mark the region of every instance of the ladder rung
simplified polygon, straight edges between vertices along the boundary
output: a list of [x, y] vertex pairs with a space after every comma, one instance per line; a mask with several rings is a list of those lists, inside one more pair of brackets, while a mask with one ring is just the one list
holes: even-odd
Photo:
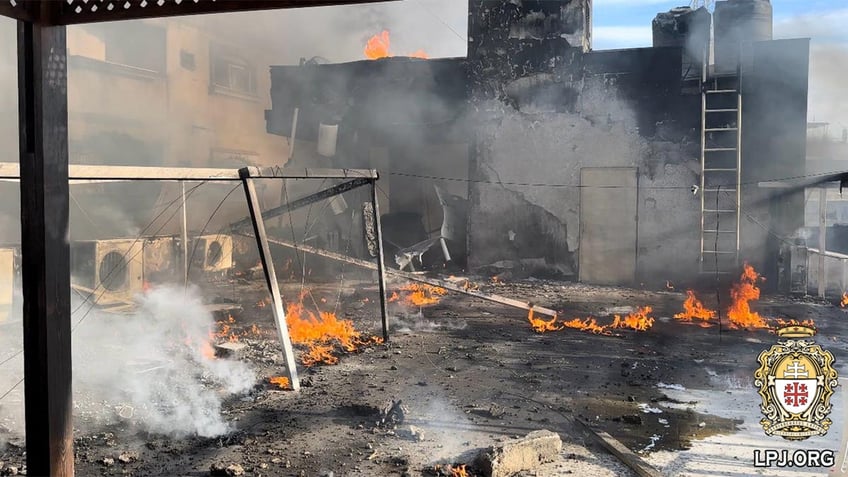
[[736, 188], [706, 188], [702, 190], [705, 192], [736, 192]]
[[730, 234], [734, 234], [737, 232], [734, 230], [703, 230], [703, 233], [713, 233], [713, 234], [717, 233], [721, 234], [722, 233]]
[[712, 254], [723, 255], [732, 254], [734, 255], [738, 252], [732, 251], [724, 251], [706, 250], [702, 250], [702, 253], [707, 254], [707, 253]]
[[707, 95], [708, 94], [720, 94], [737, 93], [738, 91], [734, 89], [718, 89], [716, 90], [706, 90]]
[[699, 273], [702, 274], [710, 274], [715, 275], [713, 274], [728, 275], [734, 272], [731, 272], [727, 271], [711, 270], [700, 270]]
[[735, 172], [738, 170], [735, 168], [712, 168], [706, 169], [706, 168], [702, 170], [705, 172]]
[[736, 209], [704, 209], [703, 212], [710, 213], [736, 213]]
[[730, 151], [734, 151], [737, 149], [735, 148], [728, 148], [723, 147], [719, 148], [705, 148], [704, 151], [707, 152], [717, 152]]
[[707, 128], [703, 130], [706, 132], [721, 132], [738, 131], [738, 128], [734, 127], [729, 127], [725, 128]]
[[704, 111], [707, 113], [712, 113], [731, 112], [736, 112], [739, 110], [735, 108], [727, 108], [725, 109], [705, 109]]

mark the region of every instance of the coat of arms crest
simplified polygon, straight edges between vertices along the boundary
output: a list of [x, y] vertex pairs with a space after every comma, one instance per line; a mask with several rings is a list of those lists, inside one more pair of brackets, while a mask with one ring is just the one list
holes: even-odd
[[838, 375], [833, 366], [833, 355], [810, 339], [817, 333], [814, 328], [803, 325], [794, 325], [781, 328], [776, 333], [782, 339], [758, 356], [760, 366], [754, 374], [756, 387], [762, 400], [760, 408], [765, 417], [760, 422], [768, 436], [776, 435], [792, 441], [804, 440], [815, 435], [826, 435], [832, 423], [828, 416], [832, 409], [830, 399], [837, 384]]

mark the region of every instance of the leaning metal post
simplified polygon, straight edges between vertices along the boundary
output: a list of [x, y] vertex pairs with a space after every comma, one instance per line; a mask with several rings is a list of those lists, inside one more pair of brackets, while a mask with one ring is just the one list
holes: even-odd
[[382, 325], [384, 343], [389, 341], [389, 328], [387, 306], [385, 268], [383, 249], [383, 243], [378, 202], [377, 193], [376, 179], [372, 179], [371, 184], [372, 212], [374, 217], [373, 221], [374, 225], [377, 244], [377, 256], [378, 276], [380, 300]]
[[274, 317], [280, 341], [283, 347], [287, 373], [292, 389], [297, 391], [300, 387], [296, 366], [294, 353], [290, 338], [284, 310], [268, 241], [265, 228], [264, 221], [249, 168], [239, 169], [239, 175], [243, 184], [254, 230], [265, 277], [272, 297]]

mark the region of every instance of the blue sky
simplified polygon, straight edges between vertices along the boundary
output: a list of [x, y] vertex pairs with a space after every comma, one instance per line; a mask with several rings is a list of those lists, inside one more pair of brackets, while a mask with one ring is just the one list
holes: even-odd
[[[651, 22], [657, 13], [669, 10], [674, 7], [688, 4], [685, 0], [593, 0], [593, 49], [625, 48], [651, 45]], [[848, 0], [772, 0], [774, 16], [774, 33], [776, 38], [803, 37], [811, 37], [814, 44], [837, 43], [848, 43]]]

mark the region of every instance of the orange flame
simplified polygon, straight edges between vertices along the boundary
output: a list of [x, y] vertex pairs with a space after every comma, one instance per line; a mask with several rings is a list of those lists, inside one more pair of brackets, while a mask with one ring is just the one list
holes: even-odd
[[318, 364], [336, 364], [338, 359], [334, 354], [337, 346], [348, 352], [353, 352], [363, 346], [382, 343], [382, 338], [376, 337], [364, 338], [354, 327], [351, 320], [339, 320], [334, 313], [319, 311], [317, 315], [304, 307], [303, 300], [309, 291], [303, 291], [298, 302], [291, 302], [287, 304], [286, 318], [292, 343], [306, 346], [307, 350], [301, 357], [302, 363], [307, 366]]
[[[389, 32], [384, 30], [379, 34], [372, 36], [366, 43], [364, 50], [364, 54], [367, 59], [374, 60], [393, 56], [390, 52], [390, 37]], [[427, 59], [430, 57], [421, 49], [420, 49], [406, 56], [412, 58]]]
[[844, 307], [848, 306], [848, 292], [844, 292], [841, 300], [840, 306], [844, 308]]
[[[403, 303], [410, 306], [426, 306], [438, 303], [441, 296], [447, 295], [447, 290], [440, 287], [431, 286], [426, 284], [411, 283], [399, 289], [404, 292]], [[392, 302], [399, 301], [401, 298], [397, 292], [393, 292], [387, 301]]]
[[775, 320], [775, 325], [770, 328], [773, 330], [777, 330], [777, 329], [789, 326], [803, 326], [815, 329], [816, 327], [814, 321], [810, 319], [801, 321], [798, 321], [794, 319], [787, 320], [779, 319], [779, 318]]
[[528, 314], [528, 319], [534, 331], [541, 333], [552, 331], [557, 331], [565, 328], [576, 329], [582, 331], [587, 331], [596, 334], [601, 334], [609, 336], [614, 334], [611, 330], [624, 328], [631, 329], [638, 331], [645, 331], [651, 328], [656, 320], [648, 315], [653, 311], [649, 305], [638, 309], [634, 312], [629, 314], [623, 318], [619, 315], [614, 315], [614, 319], [613, 323], [606, 325], [600, 325], [595, 318], [575, 318], [571, 320], [558, 322], [556, 317], [547, 321], [538, 318], [534, 318], [532, 308]]
[[448, 475], [451, 477], [470, 477], [470, 475], [466, 469], [465, 463], [460, 465], [436, 465], [433, 470], [440, 475]]
[[490, 280], [491, 284], [496, 285], [503, 284], [503, 281], [496, 275], [494, 276], [492, 276]]
[[290, 386], [290, 380], [286, 377], [272, 377], [268, 379], [270, 383], [275, 385], [281, 389], [288, 389]]
[[697, 298], [693, 290], [686, 290], [687, 297], [683, 304], [684, 311], [674, 315], [674, 318], [683, 321], [690, 322], [696, 319], [703, 320], [700, 326], [709, 326], [706, 322], [712, 319], [716, 316], [716, 312], [705, 307]]
[[571, 320], [563, 323], [563, 327], [592, 332], [595, 334], [612, 335], [611, 331], [608, 330], [609, 326], [599, 326], [595, 318], [587, 318], [585, 319], [575, 318]]
[[619, 315], [614, 315], [614, 322], [609, 326], [612, 328], [629, 328], [638, 331], [645, 331], [651, 328], [655, 320], [655, 319], [649, 316], [652, 311], [652, 307], [646, 306], [638, 309], [634, 312], [629, 314], [622, 319]]
[[758, 300], [760, 296], [760, 290], [757, 286], [757, 282], [764, 280], [749, 264], [745, 263], [743, 272], [738, 283], [733, 284], [730, 292], [732, 303], [728, 311], [728, 316], [731, 323], [734, 328], [769, 328], [765, 319], [755, 312], [751, 311], [749, 302]]
[[210, 360], [215, 359], [215, 351], [212, 345], [207, 341], [201, 342], [200, 349], [201, 354], [205, 359]]
[[389, 32], [384, 30], [378, 35], [372, 36], [367, 42], [364, 51], [366, 58], [374, 60], [375, 59], [389, 57], [389, 44], [390, 46]]
[[542, 320], [543, 319], [534, 318], [534, 313], [532, 307], [528, 313], [528, 319], [534, 331], [541, 333], [560, 330], [564, 326], [556, 324], [557, 318], [555, 317], [548, 321]]

